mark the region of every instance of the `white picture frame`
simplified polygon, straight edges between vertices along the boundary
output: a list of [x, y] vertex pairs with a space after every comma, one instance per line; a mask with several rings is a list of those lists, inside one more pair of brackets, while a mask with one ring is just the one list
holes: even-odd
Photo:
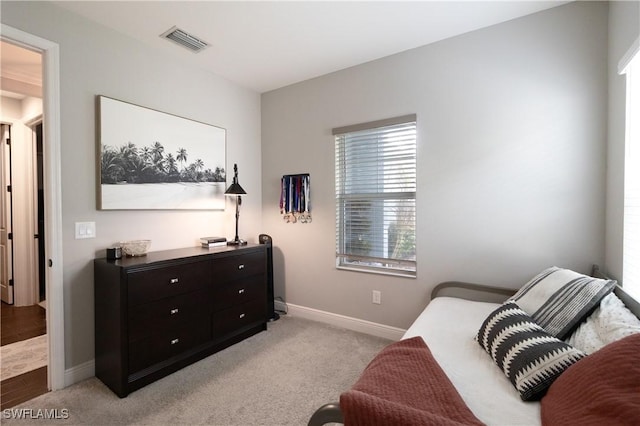
[[225, 210], [224, 194], [226, 183], [226, 129], [99, 95], [97, 99], [98, 117], [98, 193], [97, 202], [99, 210]]

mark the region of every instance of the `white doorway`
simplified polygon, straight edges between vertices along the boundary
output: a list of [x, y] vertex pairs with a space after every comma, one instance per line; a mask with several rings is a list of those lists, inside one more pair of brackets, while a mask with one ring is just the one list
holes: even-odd
[[44, 272], [46, 276], [47, 309], [46, 316], [49, 354], [48, 385], [49, 389], [54, 390], [65, 387], [64, 315], [63, 280], [61, 197], [60, 109], [59, 46], [52, 42], [6, 25], [2, 23], [0, 33], [3, 40], [41, 54], [43, 63], [42, 72], [42, 82], [43, 136], [46, 143], [43, 153], [43, 173], [44, 225], [47, 231], [44, 247], [46, 267]]
[[3, 82], [1, 94], [2, 107], [0, 117], [1, 126], [0, 157], [1, 180], [0, 215], [0, 285], [2, 302], [17, 307], [32, 306], [44, 299], [46, 288], [40, 286], [40, 278], [45, 285], [46, 273], [41, 272], [40, 265], [46, 263], [42, 256], [41, 240], [44, 244], [44, 230], [38, 218], [44, 211], [42, 196], [43, 171], [42, 156], [44, 141], [42, 131], [43, 124], [42, 79], [42, 54], [0, 40], [0, 48], [2, 52], [2, 66], [0, 73]]

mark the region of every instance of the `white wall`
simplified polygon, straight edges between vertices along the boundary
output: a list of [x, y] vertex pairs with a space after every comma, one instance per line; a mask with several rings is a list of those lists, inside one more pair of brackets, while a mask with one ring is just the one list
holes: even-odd
[[[46, 2], [2, 2], [1, 18], [3, 23], [60, 44], [61, 85], [62, 195], [66, 369], [80, 365], [94, 358], [93, 305], [93, 258], [104, 256], [105, 248], [120, 240], [143, 238], [153, 239], [152, 250], [194, 246], [200, 236], [215, 234], [231, 237], [234, 233], [234, 205], [229, 201], [225, 212], [201, 211], [96, 211], [96, 134], [95, 95], [104, 95], [173, 114], [216, 125], [227, 129], [227, 170], [232, 170], [233, 163], [238, 163], [241, 183], [248, 194], [243, 200], [240, 235], [254, 243], [261, 230], [261, 205], [260, 97], [257, 93], [237, 86], [211, 73], [184, 65], [179, 61], [140, 43]], [[80, 221], [96, 221], [97, 239], [75, 240], [74, 223]], [[185, 55], [193, 54], [185, 50]]]
[[13, 235], [13, 260], [14, 302], [15, 306], [25, 306], [38, 303], [37, 270], [37, 241], [32, 237], [36, 232], [35, 216], [22, 213], [28, 211], [34, 212], [37, 205], [35, 194], [35, 169], [36, 165], [34, 161], [35, 147], [31, 125], [33, 120], [39, 118], [42, 114], [42, 103], [40, 99], [28, 97], [23, 100], [1, 96], [0, 121], [11, 124], [12, 207], [13, 211], [12, 223]]
[[618, 62], [640, 35], [640, 2], [636, 1], [623, 2], [616, 1], [609, 4], [609, 29], [608, 46], [609, 50], [608, 65], [609, 78], [608, 83], [609, 91], [607, 162], [607, 174], [606, 255], [605, 270], [611, 275], [622, 280], [623, 250], [624, 174], [625, 139], [625, 116], [626, 88], [624, 75], [618, 75]]
[[[607, 61], [607, 8], [606, 3], [577, 2], [263, 94], [262, 99], [263, 185], [263, 219], [265, 231], [273, 236], [275, 247], [276, 294], [291, 303], [405, 329], [428, 302], [430, 290], [441, 280], [466, 280], [516, 288], [542, 269], [555, 264], [588, 273], [591, 264], [604, 261], [604, 228]], [[418, 191], [417, 280], [335, 270], [334, 145], [331, 128], [402, 115], [418, 113]], [[279, 182], [283, 173], [311, 173], [312, 224], [284, 224], [278, 212]], [[382, 305], [371, 304], [372, 289], [382, 290]]]

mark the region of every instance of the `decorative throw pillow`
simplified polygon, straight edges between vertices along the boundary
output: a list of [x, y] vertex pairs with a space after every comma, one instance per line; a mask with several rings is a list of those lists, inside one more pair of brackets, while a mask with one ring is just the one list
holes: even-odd
[[612, 293], [603, 298], [599, 306], [575, 331], [567, 340], [569, 344], [580, 349], [586, 353], [590, 354], [602, 348], [607, 345], [630, 335], [640, 333], [640, 321], [624, 304], [615, 294]]
[[567, 368], [585, 356], [583, 352], [550, 335], [528, 315], [513, 302], [506, 302], [487, 317], [480, 328], [477, 337], [479, 343], [498, 365], [520, 394], [522, 401], [539, 400], [556, 378]]
[[556, 267], [552, 267], [540, 273], [521, 288], [509, 301], [513, 301], [528, 314], [550, 334], [562, 340], [571, 333], [598, 305], [605, 296], [612, 292], [616, 284], [616, 280], [604, 280], [591, 277], [569, 270]]

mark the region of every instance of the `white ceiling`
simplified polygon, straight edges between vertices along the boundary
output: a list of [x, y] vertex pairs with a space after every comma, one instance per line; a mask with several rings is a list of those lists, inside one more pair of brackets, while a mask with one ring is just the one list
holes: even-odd
[[42, 59], [41, 54], [0, 40], [0, 95], [21, 99], [28, 96], [42, 97]]
[[[181, 60], [192, 63], [245, 87], [253, 89], [261, 93], [481, 28], [567, 3], [566, 1], [515, 1], [255, 1], [52, 1], [58, 5], [141, 41]], [[174, 25], [183, 30], [209, 43], [210, 47], [196, 54], [158, 36]]]

